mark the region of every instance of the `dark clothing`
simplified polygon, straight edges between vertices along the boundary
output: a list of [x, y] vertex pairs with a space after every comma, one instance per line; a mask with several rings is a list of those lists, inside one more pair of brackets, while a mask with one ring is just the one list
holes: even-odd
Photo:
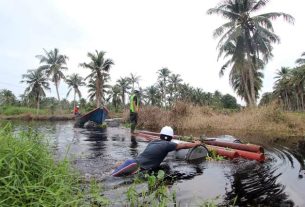
[[135, 160], [137, 161], [141, 168], [147, 170], [157, 168], [164, 159], [167, 156], [168, 152], [176, 150], [176, 148], [177, 144], [175, 143], [163, 140], [154, 140], [149, 143], [146, 148]]
[[131, 126], [130, 124], [131, 128], [131, 133], [134, 133], [136, 126], [138, 122], [138, 113], [134, 112], [130, 112], [130, 122]]

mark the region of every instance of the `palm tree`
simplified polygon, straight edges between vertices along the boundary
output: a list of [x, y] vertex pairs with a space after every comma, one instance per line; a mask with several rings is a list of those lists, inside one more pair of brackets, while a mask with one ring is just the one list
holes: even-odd
[[[97, 96], [97, 87], [96, 89], [97, 82], [96, 84], [97, 80], [96, 77], [94, 77], [90, 79], [88, 85], [87, 84], [88, 90], [88, 96], [91, 101], [93, 101]], [[100, 90], [101, 89], [99, 97], [103, 100], [103, 103], [106, 99], [105, 95], [108, 93], [108, 89], [112, 87], [108, 84], [106, 83], [109, 81], [110, 77], [111, 76], [107, 73], [105, 73], [103, 79], [103, 85], [100, 86]]]
[[172, 89], [172, 93], [173, 91], [175, 102], [177, 99], [177, 93], [179, 85], [181, 84], [183, 80], [179, 77], [182, 77], [178, 74], [173, 74], [169, 76], [169, 83]]
[[147, 87], [144, 91], [144, 97], [147, 101], [147, 103], [153, 106], [157, 105], [161, 105], [160, 103], [161, 95], [158, 90], [158, 88], [154, 86], [151, 86]]
[[118, 108], [121, 103], [120, 95], [121, 97], [122, 93], [121, 95], [121, 89], [119, 85], [117, 84], [113, 86], [109, 96], [109, 99], [111, 99], [112, 105], [114, 106], [116, 113], [118, 110]]
[[135, 74], [131, 73], [130, 74], [129, 80], [132, 85], [132, 90], [133, 92], [134, 88], [135, 83], [139, 85], [140, 76], [136, 76]]
[[0, 92], [0, 105], [11, 105], [15, 103], [16, 101], [16, 97], [13, 93], [12, 91], [6, 89], [2, 89]]
[[240, 86], [244, 88], [241, 91], [247, 94], [242, 96], [247, 98], [249, 106], [255, 106], [257, 97], [255, 86], [256, 79], [258, 74], [257, 70], [262, 69], [262, 64], [266, 64], [273, 55], [272, 52], [272, 43], [279, 43], [280, 39], [274, 32], [271, 20], [282, 17], [289, 23], [293, 23], [294, 19], [291, 15], [280, 12], [274, 12], [252, 16], [252, 13], [256, 12], [267, 4], [269, 0], [226, 0], [221, 4], [208, 10], [207, 14], [220, 14], [229, 21], [218, 28], [214, 31], [214, 38], [221, 37], [217, 47], [219, 51], [219, 58], [222, 56], [230, 58], [224, 65], [223, 70], [232, 64], [231, 77], [235, 77], [239, 76]]
[[302, 57], [304, 57], [304, 58], [298, 58], [296, 61], [297, 64], [301, 66], [305, 65], [305, 56], [305, 52], [303, 52], [301, 56]]
[[25, 95], [30, 97], [34, 98], [36, 103], [37, 109], [37, 113], [38, 113], [40, 101], [41, 97], [45, 97], [46, 95], [44, 90], [50, 90], [48, 80], [44, 73], [42, 73], [42, 71], [38, 69], [39, 70], [28, 70], [27, 74], [22, 75], [22, 79], [24, 79], [20, 82], [28, 84], [28, 86], [25, 90]]
[[162, 100], [161, 100], [163, 104], [164, 107], [166, 104], [166, 88], [168, 80], [168, 78], [171, 73], [171, 71], [167, 68], [163, 68], [159, 70], [158, 71], [158, 80], [160, 81], [159, 84], [162, 95]]
[[296, 99], [297, 107], [298, 110], [304, 110], [304, 95], [305, 77], [305, 67], [297, 67], [291, 70], [292, 79], [291, 77], [291, 83], [294, 87], [295, 91], [295, 95]]
[[56, 47], [54, 50], [46, 51], [44, 48], [45, 55], [37, 55], [36, 57], [40, 60], [40, 64], [45, 64], [41, 66], [38, 68], [46, 73], [47, 77], [51, 77], [51, 81], [54, 82], [56, 89], [58, 101], [60, 101], [59, 91], [58, 89], [60, 81], [60, 80], [65, 78], [65, 76], [61, 70], [65, 70], [69, 69], [65, 66], [66, 64], [66, 60], [69, 58], [65, 55], [63, 55], [59, 54], [59, 51]]
[[87, 68], [91, 70], [91, 73], [84, 79], [87, 80], [88, 78], [96, 80], [95, 81], [96, 87], [96, 94], [95, 92], [96, 98], [96, 106], [99, 107], [104, 102], [100, 99], [104, 96], [103, 93], [104, 80], [105, 76], [109, 71], [112, 65], [114, 65], [113, 61], [110, 59], [105, 59], [105, 52], [96, 50], [95, 53], [90, 53], [90, 51], [87, 55], [90, 59], [90, 63], [81, 63], [80, 66], [84, 68]]
[[282, 101], [286, 109], [290, 109], [290, 94], [292, 90], [291, 89], [291, 76], [290, 69], [285, 67], [282, 67], [279, 71], [278, 69], [275, 78], [276, 79], [274, 87], [273, 86], [274, 91], [273, 93], [275, 97], [279, 97]]
[[130, 79], [127, 77], [123, 78], [121, 77], [118, 81], [117, 79], [117, 83], [121, 90], [122, 102], [123, 106], [125, 106], [125, 94], [129, 92], [127, 91], [131, 88], [130, 85]]
[[74, 92], [74, 107], [72, 108], [75, 108], [76, 104], [76, 93], [78, 96], [80, 100], [81, 96], [81, 93], [79, 89], [80, 86], [84, 86], [85, 84], [82, 77], [77, 74], [73, 73], [74, 74], [69, 75], [65, 80], [67, 84], [69, 89], [67, 93], [67, 98], [72, 90], [73, 88]]

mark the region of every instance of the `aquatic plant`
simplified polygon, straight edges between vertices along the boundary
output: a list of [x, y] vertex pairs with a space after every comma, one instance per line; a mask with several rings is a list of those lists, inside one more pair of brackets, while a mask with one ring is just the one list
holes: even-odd
[[102, 128], [103, 129], [107, 128], [107, 124], [105, 123], [104, 123], [97, 125], [98, 128]]
[[206, 160], [221, 161], [225, 160], [225, 157], [222, 156], [217, 154], [216, 150], [213, 149], [209, 151], [209, 155], [206, 159]]
[[49, 150], [50, 148], [41, 135], [32, 129], [22, 131], [17, 135], [13, 133], [12, 125], [10, 123], [0, 129], [0, 206], [82, 206], [92, 202], [102, 204], [105, 202], [97, 196], [91, 196], [92, 192], [98, 192], [94, 191], [88, 193], [88, 199], [85, 199], [85, 190], [86, 186], [82, 185], [82, 180], [77, 172], [72, 169], [68, 160], [64, 159], [59, 161], [54, 161], [52, 152]]
[[[165, 171], [159, 170], [157, 174], [145, 174], [144, 177], [144, 181], [143, 178], [137, 178], [134, 182], [128, 189], [126, 193], [127, 197], [127, 206], [148, 206], [146, 207], [155, 206], [163, 206], [167, 206], [171, 204], [176, 204], [176, 195], [175, 191], [171, 192], [165, 184], [164, 179], [165, 175]], [[136, 189], [136, 185], [140, 183], [142, 182], [143, 184], [143, 182], [147, 184], [147, 189], [145, 189], [140, 192], [139, 193]]]

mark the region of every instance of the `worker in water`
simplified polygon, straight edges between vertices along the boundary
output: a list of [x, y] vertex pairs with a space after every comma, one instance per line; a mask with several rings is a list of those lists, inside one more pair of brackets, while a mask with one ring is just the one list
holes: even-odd
[[166, 126], [161, 129], [160, 135], [160, 139], [154, 140], [150, 142], [142, 153], [134, 159], [130, 159], [126, 161], [115, 169], [112, 174], [114, 176], [130, 175], [136, 172], [140, 169], [141, 170], [153, 170], [158, 168], [169, 152], [176, 150], [192, 148], [203, 144], [199, 141], [195, 141], [194, 143], [180, 143], [178, 144], [171, 141], [174, 136], [173, 128]]
[[140, 103], [140, 89], [136, 87], [134, 90], [133, 94], [130, 97], [130, 123], [131, 133], [133, 134], [135, 130], [138, 120], [138, 115]]
[[79, 106], [77, 104], [74, 108], [74, 115], [76, 116], [80, 115], [79, 110]]

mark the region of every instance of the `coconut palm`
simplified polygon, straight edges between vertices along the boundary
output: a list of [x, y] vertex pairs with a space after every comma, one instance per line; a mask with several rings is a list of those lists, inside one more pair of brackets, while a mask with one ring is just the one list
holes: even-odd
[[29, 70], [28, 69], [27, 74], [22, 75], [22, 79], [24, 79], [20, 82], [28, 84], [27, 88], [25, 90], [25, 95], [34, 99], [36, 103], [37, 109], [37, 114], [40, 106], [40, 100], [41, 98], [46, 96], [45, 91], [46, 90], [50, 90], [49, 86], [48, 79], [44, 73], [40, 70]]
[[[90, 100], [91, 101], [95, 100], [97, 96], [97, 86], [96, 88], [97, 82], [96, 84], [97, 80], [96, 77], [94, 77], [90, 79], [87, 85], [88, 89], [88, 96]], [[107, 73], [105, 73], [103, 79], [103, 85], [102, 85], [98, 88], [102, 89], [99, 96], [99, 98], [100, 96], [103, 102], [106, 100], [106, 97], [105, 97], [108, 92], [108, 88], [109, 90], [111, 87], [107, 82], [109, 81], [110, 77], [111, 76]]]
[[12, 91], [6, 89], [2, 89], [0, 92], [0, 105], [11, 105], [15, 103], [16, 101], [16, 97], [13, 93]]
[[169, 85], [172, 90], [171, 90], [174, 95], [174, 99], [176, 102], [177, 98], [177, 93], [179, 85], [181, 84], [183, 80], [182, 79], [180, 75], [178, 74], [173, 74], [169, 76]]
[[286, 67], [283, 67], [279, 70], [277, 70], [275, 78], [276, 79], [274, 87], [273, 86], [274, 91], [273, 93], [275, 97], [279, 97], [282, 101], [286, 109], [290, 109], [290, 99], [292, 90], [291, 81], [291, 76], [290, 69]]
[[218, 28], [214, 32], [214, 38], [220, 37], [220, 39], [217, 47], [219, 51], [219, 58], [222, 56], [229, 59], [225, 64], [223, 68], [224, 69], [233, 64], [231, 71], [231, 77], [235, 77], [240, 76], [240, 86], [244, 88], [240, 91], [247, 93], [242, 97], [247, 97], [248, 105], [252, 106], [256, 105], [257, 96], [255, 87], [257, 70], [261, 69], [261, 59], [265, 65], [272, 56], [273, 43], [279, 43], [280, 39], [274, 32], [271, 20], [282, 17], [289, 23], [293, 23], [294, 19], [291, 15], [280, 12], [272, 12], [253, 16], [252, 13], [256, 12], [267, 4], [269, 0], [224, 0], [221, 4], [207, 11], [208, 14], [217, 14], [221, 15], [229, 21]]
[[65, 78], [65, 76], [62, 71], [68, 69], [66, 66], [66, 60], [69, 58], [65, 55], [63, 55], [59, 54], [59, 50], [56, 48], [53, 50], [48, 51], [44, 49], [45, 55], [37, 55], [36, 57], [40, 60], [40, 64], [44, 64], [38, 68], [41, 70], [45, 72], [47, 76], [51, 78], [51, 81], [55, 84], [57, 95], [58, 101], [60, 101], [59, 91], [58, 89], [60, 81], [60, 80]]
[[159, 83], [158, 82], [161, 92], [162, 96], [162, 100], [161, 100], [163, 104], [164, 107], [166, 104], [166, 89], [169, 76], [171, 73], [171, 71], [167, 68], [162, 68], [156, 73], [158, 73], [158, 77]]
[[90, 53], [90, 51], [87, 55], [90, 59], [90, 63], [81, 63], [80, 66], [84, 68], [87, 68], [91, 70], [91, 73], [84, 79], [86, 80], [89, 78], [94, 80], [96, 85], [96, 93], [95, 91], [96, 99], [96, 106], [99, 107], [103, 101], [101, 100], [104, 95], [103, 93], [104, 79], [106, 75], [109, 71], [112, 65], [114, 65], [113, 61], [110, 59], [105, 59], [105, 52], [96, 50], [95, 53]]
[[291, 78], [291, 83], [289, 84], [293, 85], [295, 93], [296, 103], [297, 104], [296, 106], [297, 110], [304, 110], [304, 95], [305, 77], [305, 67], [297, 67], [291, 70], [291, 72], [292, 77]]
[[85, 86], [85, 82], [84, 82], [82, 77], [77, 74], [74, 73], [70, 75], [65, 79], [65, 81], [67, 84], [69, 89], [67, 93], [67, 97], [68, 97], [73, 88], [74, 92], [74, 107], [72, 108], [75, 108], [76, 104], [76, 96], [77, 94], [80, 100], [81, 96], [81, 92], [78, 87]]
[[121, 103], [121, 98], [119, 97], [123, 94], [121, 94], [121, 89], [119, 85], [117, 84], [113, 86], [112, 89], [109, 94], [109, 97], [108, 97], [114, 107], [116, 112], [118, 111], [118, 107], [119, 107]]
[[129, 80], [132, 85], [132, 92], [134, 89], [135, 84], [139, 85], [140, 77], [140, 76], [135, 75], [137, 74], [130, 73], [130, 75]]
[[161, 95], [158, 90], [158, 88], [152, 85], [152, 86], [147, 87], [144, 91], [144, 97], [147, 103], [153, 106], [157, 105], [161, 105], [160, 103]]
[[297, 64], [301, 66], [305, 65], [305, 52], [303, 52], [300, 59], [299, 57], [296, 61]]
[[123, 78], [121, 76], [119, 80], [117, 80], [117, 84], [120, 88], [121, 92], [122, 102], [123, 106], [125, 106], [125, 94], [129, 92], [127, 91], [131, 88], [130, 85], [130, 79], [127, 77]]

